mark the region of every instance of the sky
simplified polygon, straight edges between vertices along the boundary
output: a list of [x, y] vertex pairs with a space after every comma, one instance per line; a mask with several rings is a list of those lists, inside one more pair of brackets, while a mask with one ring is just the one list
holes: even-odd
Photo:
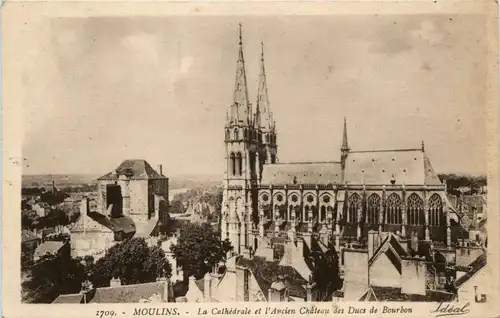
[[171, 176], [186, 174], [222, 175], [224, 170], [224, 132], [225, 114], [232, 102], [238, 46], [238, 22], [243, 24], [243, 40], [249, 95], [254, 105], [257, 93], [261, 40], [264, 44], [269, 97], [278, 131], [278, 155], [280, 162], [339, 160], [343, 118], [347, 118], [349, 143], [352, 150], [418, 148], [425, 140], [425, 149], [437, 172], [486, 173], [485, 87], [486, 63], [484, 56], [486, 51], [485, 24], [481, 15], [437, 15], [292, 16], [240, 17], [217, 16], [49, 18], [30, 35], [40, 48], [27, 54], [22, 76], [26, 91], [23, 102], [23, 150], [25, 174], [104, 174], [115, 168], [123, 159], [145, 159], [154, 166], [162, 163], [164, 173]]

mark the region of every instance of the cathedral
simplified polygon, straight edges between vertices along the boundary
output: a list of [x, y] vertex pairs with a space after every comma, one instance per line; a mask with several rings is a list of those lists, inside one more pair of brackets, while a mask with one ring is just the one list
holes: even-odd
[[449, 248], [457, 238], [460, 228], [456, 212], [448, 200], [446, 193], [446, 184], [441, 182], [425, 151], [424, 142], [421, 147], [402, 149], [359, 150], [352, 149], [348, 141], [347, 124], [345, 118], [343, 127], [339, 127], [343, 134], [339, 160], [324, 162], [307, 162], [283, 163], [278, 161], [278, 142], [276, 124], [270, 107], [264, 62], [264, 52], [262, 44], [257, 100], [254, 108], [249, 98], [241, 31], [240, 25], [236, 78], [233, 99], [226, 116], [225, 131], [225, 158], [226, 166], [223, 184], [222, 222], [221, 227], [222, 239], [229, 239], [236, 254], [242, 254], [247, 247], [256, 250], [264, 237], [282, 236], [293, 238], [310, 235], [330, 244], [338, 251], [352, 242], [367, 240], [369, 231], [390, 232], [407, 239], [416, 238]]

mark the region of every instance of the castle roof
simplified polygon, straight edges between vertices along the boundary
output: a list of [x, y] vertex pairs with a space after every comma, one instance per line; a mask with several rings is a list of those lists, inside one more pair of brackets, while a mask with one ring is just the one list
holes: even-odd
[[149, 163], [145, 160], [141, 159], [135, 159], [131, 160], [124, 160], [115, 170], [108, 173], [98, 178], [97, 180], [117, 180], [119, 176], [124, 174], [130, 177], [130, 179], [135, 180], [161, 179], [167, 179], [165, 176], [161, 175], [153, 169]]

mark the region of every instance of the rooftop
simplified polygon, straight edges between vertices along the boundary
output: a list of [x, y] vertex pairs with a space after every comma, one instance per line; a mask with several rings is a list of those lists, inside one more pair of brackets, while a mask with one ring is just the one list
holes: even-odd
[[117, 180], [120, 175], [126, 175], [130, 177], [130, 179], [135, 180], [161, 179], [167, 179], [165, 176], [161, 175], [151, 167], [151, 165], [146, 161], [142, 159], [136, 159], [132, 160], [124, 160], [115, 170], [108, 173], [98, 178], [97, 180]]

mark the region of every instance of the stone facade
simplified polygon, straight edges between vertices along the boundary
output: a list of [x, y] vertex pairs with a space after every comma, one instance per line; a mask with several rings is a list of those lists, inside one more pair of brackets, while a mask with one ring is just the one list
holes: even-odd
[[145, 223], [152, 218], [156, 218], [165, 223], [168, 210], [168, 199], [169, 187], [168, 178], [163, 175], [160, 167], [158, 172], [153, 169], [145, 160], [125, 160], [113, 171], [99, 178], [98, 195], [98, 204], [100, 213], [106, 215], [111, 204], [117, 207], [116, 211], [122, 211], [123, 215], [131, 217], [136, 224], [141, 223]]
[[302, 233], [314, 233], [321, 227], [326, 241], [334, 241], [338, 252], [351, 240], [366, 240], [368, 230], [383, 232], [397, 232], [406, 237], [416, 234], [420, 239], [439, 242], [450, 247], [457, 237], [452, 237], [452, 219], [458, 222], [458, 218], [446, 195], [446, 185], [440, 181], [425, 151], [424, 143], [419, 148], [353, 151], [348, 144], [347, 125], [345, 118], [339, 160], [324, 162], [278, 163], [276, 123], [269, 102], [263, 52], [262, 54], [256, 108], [254, 113], [248, 94], [242, 42], [240, 31], [236, 82], [233, 101], [227, 113], [225, 132], [225, 156], [226, 162], [223, 185], [222, 224], [222, 238], [230, 240], [237, 255], [250, 245], [255, 251], [258, 241], [254, 238], [291, 230]]

